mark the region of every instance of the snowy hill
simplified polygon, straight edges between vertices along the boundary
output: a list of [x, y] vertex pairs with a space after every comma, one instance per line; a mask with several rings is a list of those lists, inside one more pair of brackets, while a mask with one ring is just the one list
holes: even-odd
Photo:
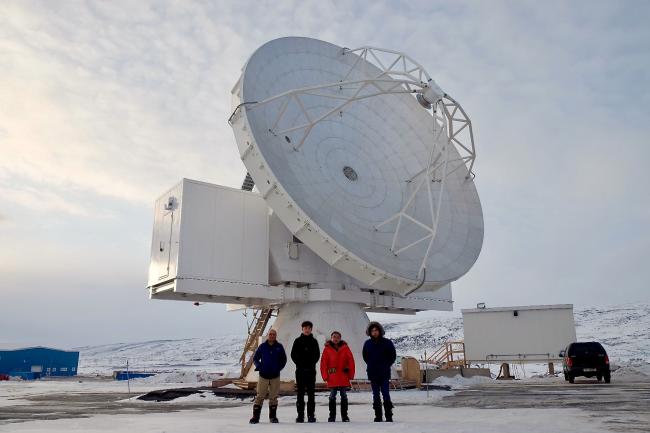
[[[122, 343], [77, 348], [80, 352], [79, 373], [84, 374], [110, 374], [113, 370], [126, 368], [127, 359], [131, 369], [182, 372], [203, 371], [235, 374], [239, 370], [238, 360], [243, 347], [244, 333], [236, 335], [178, 340], [160, 340], [135, 343]], [[650, 362], [650, 304], [620, 305], [621, 306], [576, 308], [575, 313], [577, 336], [580, 341], [599, 341], [605, 346], [613, 363], [624, 364], [634, 361]], [[394, 340], [399, 354], [420, 357], [426, 350], [430, 352], [449, 339], [462, 339], [463, 331], [461, 315], [454, 317], [432, 318], [409, 317], [409, 320], [385, 324], [387, 335]]]

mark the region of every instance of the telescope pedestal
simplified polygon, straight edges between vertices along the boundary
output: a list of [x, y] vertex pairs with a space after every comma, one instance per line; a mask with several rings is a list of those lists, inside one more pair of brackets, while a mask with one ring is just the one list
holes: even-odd
[[[281, 374], [282, 381], [295, 380], [295, 365], [291, 359], [290, 354], [294, 339], [301, 334], [301, 322], [308, 320], [314, 323], [313, 333], [318, 342], [322, 354], [323, 347], [333, 331], [339, 331], [342, 335], [342, 339], [347, 342], [354, 356], [356, 367], [356, 379], [366, 379], [365, 364], [361, 355], [363, 344], [366, 339], [365, 331], [369, 321], [368, 316], [358, 304], [341, 302], [318, 301], [305, 303], [291, 303], [282, 305], [279, 310], [278, 316], [272, 326], [278, 333], [278, 341], [282, 343], [287, 353], [288, 362]], [[256, 382], [258, 377], [257, 372], [252, 368], [246, 378], [250, 382]], [[320, 363], [317, 363], [317, 382], [322, 382], [320, 371]]]

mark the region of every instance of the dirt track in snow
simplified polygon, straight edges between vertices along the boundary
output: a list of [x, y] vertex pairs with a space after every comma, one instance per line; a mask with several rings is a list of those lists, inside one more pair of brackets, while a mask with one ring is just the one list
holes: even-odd
[[596, 381], [578, 378], [574, 385], [563, 381], [535, 382], [499, 382], [483, 384], [459, 391], [441, 400], [435, 406], [450, 407], [470, 407], [488, 409], [527, 408], [559, 408], [584, 410], [601, 419], [612, 431], [631, 432], [650, 432], [650, 382], [617, 382], [613, 379], [611, 384], [600, 383]]

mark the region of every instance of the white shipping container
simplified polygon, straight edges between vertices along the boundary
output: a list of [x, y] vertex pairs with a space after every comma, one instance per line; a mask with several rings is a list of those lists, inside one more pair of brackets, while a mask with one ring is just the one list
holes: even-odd
[[559, 352], [572, 342], [576, 342], [576, 332], [572, 304], [555, 305], [523, 306], [497, 308], [469, 309], [462, 310], [466, 359], [472, 362], [544, 362], [560, 360]]

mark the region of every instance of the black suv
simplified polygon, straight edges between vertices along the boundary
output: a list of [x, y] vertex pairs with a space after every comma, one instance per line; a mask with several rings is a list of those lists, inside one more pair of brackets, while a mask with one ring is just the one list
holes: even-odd
[[575, 342], [568, 345], [560, 354], [563, 358], [563, 365], [564, 379], [573, 384], [576, 376], [592, 377], [596, 377], [599, 382], [604, 379], [605, 383], [610, 383], [610, 371], [609, 360], [606, 351], [600, 343], [596, 342]]

